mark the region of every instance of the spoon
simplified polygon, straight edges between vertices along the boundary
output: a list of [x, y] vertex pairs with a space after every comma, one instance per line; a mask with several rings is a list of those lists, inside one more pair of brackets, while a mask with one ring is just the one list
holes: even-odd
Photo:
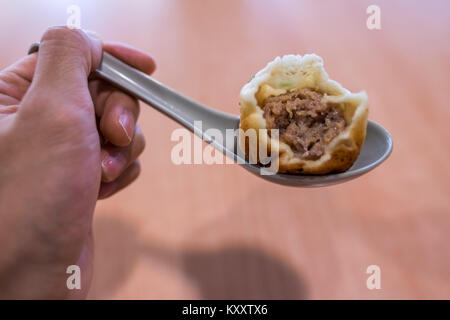
[[[207, 129], [215, 129], [220, 131], [225, 138], [227, 129], [239, 129], [239, 116], [225, 113], [212, 109], [184, 96], [107, 53], [103, 52], [102, 60], [95, 73], [100, 78], [109, 82], [148, 104], [177, 122], [207, 142], [212, 144], [216, 149], [235, 160], [250, 172], [268, 181], [282, 185], [300, 187], [321, 187], [341, 183], [358, 177], [370, 171], [382, 163], [392, 153], [393, 143], [390, 133], [381, 126], [372, 121], [368, 120], [366, 138], [358, 158], [351, 168], [342, 173], [322, 175], [299, 175], [278, 173], [269, 175], [262, 175], [260, 166], [246, 162], [237, 150], [238, 146], [237, 138], [229, 145], [218, 139], [213, 139], [206, 134]], [[33, 44], [28, 53], [37, 52], [39, 44]], [[196, 125], [201, 121], [201, 126]]]

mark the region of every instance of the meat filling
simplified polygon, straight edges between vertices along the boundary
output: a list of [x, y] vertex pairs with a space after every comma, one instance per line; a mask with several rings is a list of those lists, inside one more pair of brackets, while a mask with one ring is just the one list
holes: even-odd
[[277, 96], [269, 96], [263, 103], [264, 117], [266, 121], [268, 129], [279, 129], [280, 140], [288, 144], [292, 149], [296, 155], [305, 160], [317, 160], [324, 154], [326, 146], [338, 135], [345, 129], [346, 123], [341, 110], [335, 105], [325, 102], [323, 98], [323, 94], [312, 89], [304, 88], [299, 90], [290, 92]]

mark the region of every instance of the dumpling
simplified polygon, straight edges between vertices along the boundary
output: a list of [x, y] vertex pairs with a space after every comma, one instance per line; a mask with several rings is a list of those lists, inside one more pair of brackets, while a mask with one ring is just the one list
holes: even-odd
[[[301, 55], [289, 55], [278, 57], [255, 75], [242, 89], [240, 95], [240, 128], [239, 143], [240, 147], [252, 161], [259, 162], [260, 158], [255, 150], [262, 145], [267, 147], [273, 161], [278, 161], [278, 172], [298, 174], [323, 174], [347, 171], [356, 160], [365, 138], [368, 114], [368, 98], [365, 92], [352, 93], [337, 82], [330, 79], [324, 69], [322, 58], [314, 54]], [[257, 130], [257, 145], [250, 145], [244, 134], [249, 129]]]

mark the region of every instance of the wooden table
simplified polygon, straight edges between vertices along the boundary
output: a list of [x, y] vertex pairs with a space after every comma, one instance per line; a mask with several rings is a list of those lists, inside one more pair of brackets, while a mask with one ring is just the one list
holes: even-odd
[[[128, 43], [152, 53], [159, 67], [154, 77], [190, 97], [223, 111], [237, 114], [240, 87], [257, 71], [276, 56], [291, 53], [316, 53], [323, 56], [328, 74], [352, 91], [367, 90], [370, 102], [370, 118], [386, 127], [394, 138], [394, 152], [388, 161], [374, 171], [354, 181], [337, 186], [315, 189], [288, 188], [268, 183], [235, 165], [174, 165], [170, 159], [171, 150], [176, 143], [170, 140], [171, 132], [180, 126], [143, 104], [140, 122], [149, 144], [142, 157], [143, 173], [135, 184], [111, 199], [99, 203], [95, 214], [96, 268], [89, 298], [147, 298], [151, 299], [200, 298], [375, 298], [450, 298], [450, 127], [448, 122], [450, 117], [450, 1], [279, 1], [243, 0], [115, 1], [53, 1], [2, 2], [0, 13], [1, 67], [10, 64], [25, 53], [29, 44], [38, 39], [48, 25], [65, 24], [67, 6], [73, 2], [80, 6], [82, 27], [95, 30], [104, 38]], [[367, 290], [366, 267], [377, 264], [381, 270], [381, 290]], [[366, 8], [373, 3], [381, 7], [381, 30], [368, 30]]]

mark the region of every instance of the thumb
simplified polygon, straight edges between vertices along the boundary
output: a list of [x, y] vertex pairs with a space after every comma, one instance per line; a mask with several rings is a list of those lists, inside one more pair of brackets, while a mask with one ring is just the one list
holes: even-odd
[[101, 60], [102, 48], [102, 44], [100, 40], [88, 35], [84, 31], [77, 29], [71, 29], [64, 27], [51, 27], [46, 31], [41, 39], [36, 67], [31, 86], [24, 99], [24, 104], [23, 109], [32, 108], [39, 112], [45, 111], [41, 108], [58, 108], [61, 112], [61, 108], [83, 104], [90, 103], [90, 97], [88, 87], [88, 77], [90, 73], [96, 69]]

